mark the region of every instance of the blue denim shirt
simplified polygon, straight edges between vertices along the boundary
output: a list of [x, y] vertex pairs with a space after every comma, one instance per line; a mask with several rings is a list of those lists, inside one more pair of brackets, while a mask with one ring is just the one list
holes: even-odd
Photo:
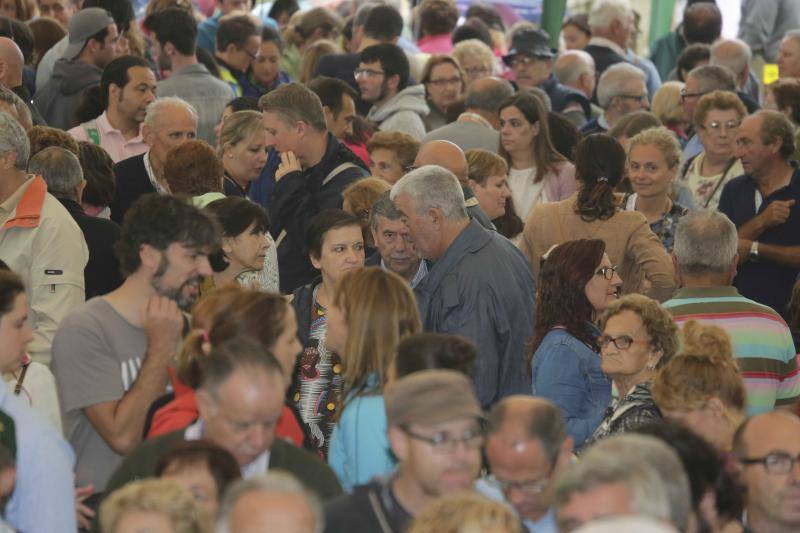
[[611, 380], [602, 373], [600, 356], [585, 344], [564, 329], [552, 329], [545, 337], [533, 356], [532, 373], [533, 378], [532, 387], [533, 394], [550, 400], [561, 409], [566, 421], [567, 433], [574, 439], [575, 447], [579, 448], [602, 421], [605, 409], [611, 404]]

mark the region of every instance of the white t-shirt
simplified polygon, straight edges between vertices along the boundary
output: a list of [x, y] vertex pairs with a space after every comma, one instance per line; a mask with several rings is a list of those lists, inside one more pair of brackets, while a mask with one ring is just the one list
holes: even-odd
[[539, 203], [545, 203], [549, 201], [544, 190], [545, 180], [535, 183], [536, 167], [524, 169], [509, 169], [508, 182], [511, 191], [516, 213], [524, 222], [532, 208]]

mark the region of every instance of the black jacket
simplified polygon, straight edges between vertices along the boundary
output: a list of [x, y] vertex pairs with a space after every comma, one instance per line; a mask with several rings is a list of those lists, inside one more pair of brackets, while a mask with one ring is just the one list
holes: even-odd
[[399, 503], [393, 493], [389, 479], [373, 481], [365, 485], [356, 486], [352, 494], [342, 496], [329, 502], [325, 507], [325, 533], [380, 533], [386, 531], [381, 525], [376, 513], [380, 513], [391, 533], [401, 533], [407, 530], [411, 523], [413, 518]]
[[[362, 161], [328, 132], [328, 142], [325, 154], [317, 165], [301, 171], [295, 171], [284, 176], [277, 183], [271, 197], [269, 211], [272, 237], [276, 240], [280, 274], [281, 292], [287, 294], [295, 289], [312, 281], [318, 273], [311, 264], [305, 244], [305, 235], [310, 221], [316, 214], [326, 208], [342, 208], [342, 192], [350, 184], [368, 175], [368, 171]], [[323, 183], [332, 172], [346, 162], [354, 167], [344, 169], [324, 184]]]
[[119, 265], [113, 249], [121, 234], [120, 226], [113, 221], [87, 215], [76, 201], [70, 199], [58, 198], [76, 222], [82, 231], [89, 250], [89, 259], [84, 271], [86, 299], [101, 295], [107, 294], [121, 285], [123, 280], [119, 270]]
[[555, 75], [551, 73], [548, 79], [540, 86], [548, 95], [551, 101], [552, 111], [557, 113], [561, 113], [571, 104], [576, 103], [580, 105], [583, 110], [586, 120], [591, 119], [591, 106], [589, 100], [583, 93], [562, 84], [556, 79]]
[[114, 170], [116, 178], [116, 191], [110, 207], [111, 211], [111, 219], [121, 225], [125, 214], [132, 204], [142, 195], [157, 192], [151, 183], [144, 164], [144, 153], [121, 161], [114, 166]]

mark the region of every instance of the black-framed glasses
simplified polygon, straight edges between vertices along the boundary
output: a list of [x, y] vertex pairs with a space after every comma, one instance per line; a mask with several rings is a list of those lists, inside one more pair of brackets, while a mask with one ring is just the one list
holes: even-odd
[[731, 131], [737, 131], [741, 124], [741, 121], [737, 120], [731, 120], [726, 122], [716, 121], [712, 121], [706, 125], [701, 125], [700, 127], [705, 130], [718, 134], [724, 130]]
[[614, 338], [608, 335], [602, 335], [597, 338], [597, 345], [602, 349], [606, 347], [609, 343], [613, 343], [618, 350], [626, 350], [630, 348], [634, 342], [649, 342], [649, 339], [636, 339], [628, 335], [624, 335]]
[[368, 78], [385, 75], [385, 72], [371, 69], [363, 68], [359, 68], [354, 70], [353, 75], [354, 73], [354, 78]]
[[680, 92], [680, 97], [682, 101], [684, 101], [689, 98], [699, 97], [703, 96], [708, 93], [704, 92], [688, 93], [684, 90], [686, 89], [681, 89]]
[[259, 57], [259, 53], [257, 52], [254, 53], [249, 50], [245, 48], [241, 49], [254, 61]]
[[557, 453], [550, 463], [548, 471], [544, 478], [536, 480], [528, 480], [515, 482], [502, 480], [492, 473], [486, 477], [486, 481], [491, 485], [505, 494], [513, 490], [518, 490], [524, 493], [531, 494], [539, 494], [545, 491], [551, 483], [553, 473], [559, 457]]
[[532, 64], [541, 59], [535, 56], [521, 55], [517, 55], [510, 59], [509, 64], [512, 68], [519, 66], [526, 66]]
[[768, 475], [785, 475], [791, 472], [797, 462], [800, 461], [800, 454], [794, 456], [785, 452], [772, 452], [761, 458], [740, 458], [739, 462], [745, 465], [755, 465], [759, 464], [763, 465]]
[[613, 279], [614, 275], [617, 271], [617, 266], [603, 266], [598, 269], [595, 274], [603, 277], [609, 281]]
[[469, 429], [462, 433], [460, 437], [456, 436], [444, 431], [437, 432], [429, 436], [416, 433], [406, 426], [400, 427], [408, 436], [426, 443], [432, 447], [436, 453], [451, 453], [455, 451], [460, 442], [468, 449], [475, 449], [479, 448], [483, 445], [485, 438], [485, 432], [480, 428]]
[[445, 79], [429, 80], [427, 83], [434, 86], [438, 88], [443, 88], [450, 85], [461, 85], [462, 81], [460, 77], [454, 77], [452, 78]]

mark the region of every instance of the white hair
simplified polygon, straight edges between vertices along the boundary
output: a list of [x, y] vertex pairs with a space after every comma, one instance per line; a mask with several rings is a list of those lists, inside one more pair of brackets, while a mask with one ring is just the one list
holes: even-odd
[[607, 68], [600, 77], [597, 86], [597, 96], [600, 107], [607, 108], [612, 98], [625, 93], [626, 87], [631, 80], [639, 80], [646, 85], [646, 78], [644, 72], [637, 67], [629, 63], [617, 63]]
[[167, 108], [173, 108], [177, 107], [185, 110], [191, 114], [196, 122], [198, 121], [198, 114], [195, 108], [187, 101], [179, 97], [165, 97], [156, 99], [147, 106], [144, 124], [153, 129], [158, 129], [159, 118]]
[[30, 153], [30, 145], [28, 135], [17, 119], [5, 112], [0, 111], [0, 155], [4, 155], [12, 152], [16, 154], [15, 167], [19, 170], [26, 170]]
[[588, 491], [610, 484], [621, 483], [627, 486], [631, 498], [630, 506], [633, 513], [672, 523], [681, 531], [685, 531], [691, 510], [689, 481], [683, 466], [676, 452], [661, 440], [648, 435], [625, 433], [611, 436], [599, 442], [587, 450], [578, 462], [571, 465], [557, 481], [555, 487], [555, 504], [558, 509], [566, 504], [574, 494]]
[[407, 174], [393, 185], [390, 194], [390, 199], [395, 200], [398, 195], [403, 194], [408, 195], [416, 212], [421, 214], [432, 208], [438, 208], [442, 210], [446, 218], [453, 220], [467, 219], [467, 215], [463, 190], [455, 174], [445, 168], [435, 165], [426, 165]]
[[752, 53], [748, 44], [739, 39], [724, 39], [716, 41], [711, 47], [710, 56], [710, 64], [726, 67], [738, 78], [744, 74], [752, 57]]
[[51, 146], [38, 152], [31, 157], [28, 166], [29, 173], [39, 175], [45, 180], [49, 193], [58, 198], [81, 200], [76, 197], [78, 185], [83, 181], [84, 177], [79, 159], [71, 151], [55, 146]]
[[230, 526], [230, 518], [233, 511], [240, 498], [250, 493], [258, 493], [290, 495], [303, 499], [314, 516], [314, 533], [321, 533], [324, 529], [324, 516], [319, 499], [302, 484], [297, 478], [287, 471], [275, 470], [270, 470], [266, 474], [247, 479], [238, 480], [228, 488], [220, 505], [216, 529], [216, 533], [232, 533]]
[[599, 0], [593, 7], [589, 15], [588, 24], [592, 30], [599, 29], [608, 29], [615, 20], [622, 22], [633, 19], [633, 13], [628, 0]]
[[732, 221], [724, 214], [714, 209], [694, 209], [681, 218], [676, 228], [675, 240], [673, 250], [679, 270], [684, 273], [691, 275], [702, 275], [711, 273], [720, 274], [727, 272], [738, 250], [738, 237], [736, 228]]
[[788, 39], [793, 40], [797, 43], [798, 46], [800, 46], [800, 29], [794, 29], [787, 31], [784, 35], [784, 39]]
[[566, 50], [560, 54], [554, 63], [553, 72], [560, 83], [569, 85], [579, 82], [582, 75], [586, 74], [594, 76], [595, 68], [594, 58], [588, 53], [583, 50]]

